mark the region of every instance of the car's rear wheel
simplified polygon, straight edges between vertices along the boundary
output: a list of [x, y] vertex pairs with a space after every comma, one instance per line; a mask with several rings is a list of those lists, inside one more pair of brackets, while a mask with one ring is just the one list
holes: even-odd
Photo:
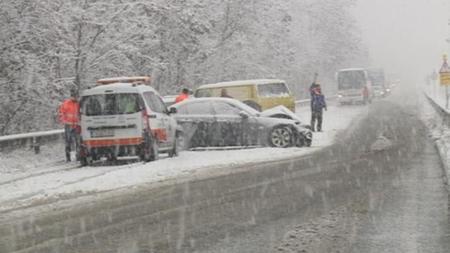
[[284, 126], [276, 126], [278, 127], [274, 127], [270, 133], [269, 138], [269, 144], [273, 147], [284, 148], [289, 147], [292, 145], [293, 141], [293, 136], [292, 132], [288, 127]]

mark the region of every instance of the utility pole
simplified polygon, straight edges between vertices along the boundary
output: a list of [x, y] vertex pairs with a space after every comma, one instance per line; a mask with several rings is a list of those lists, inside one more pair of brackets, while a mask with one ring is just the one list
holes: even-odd
[[433, 94], [432, 94], [435, 98], [437, 97], [437, 93], [436, 92], [438, 84], [437, 85], [438, 76], [438, 72], [437, 74], [436, 70], [433, 70], [432, 74], [429, 76], [431, 76], [432, 84], [431, 82], [432, 86], [432, 90]]

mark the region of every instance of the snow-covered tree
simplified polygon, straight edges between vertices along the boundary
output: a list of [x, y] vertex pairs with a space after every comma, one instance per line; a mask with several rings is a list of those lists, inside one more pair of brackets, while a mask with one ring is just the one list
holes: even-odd
[[360, 43], [359, 34], [349, 10], [355, 0], [148, 0], [2, 0], [0, 4], [0, 92], [1, 96], [0, 135], [35, 130], [42, 130], [57, 127], [55, 118], [58, 105], [68, 94], [68, 90], [72, 87], [83, 89], [94, 84], [97, 78], [127, 75], [151, 75], [153, 84], [163, 94], [177, 93], [182, 86], [193, 88], [201, 84], [221, 81], [254, 78], [279, 78], [287, 80], [298, 97], [303, 96], [315, 72], [330, 83], [336, 70], [356, 62], [364, 62], [364, 49]]

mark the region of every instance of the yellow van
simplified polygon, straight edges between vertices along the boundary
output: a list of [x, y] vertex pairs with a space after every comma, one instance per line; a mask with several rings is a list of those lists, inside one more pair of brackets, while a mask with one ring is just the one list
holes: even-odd
[[266, 79], [262, 80], [251, 80], [227, 82], [203, 85], [196, 89], [194, 96], [197, 97], [230, 97], [241, 101], [259, 111], [263, 111], [277, 106], [282, 105], [295, 112], [295, 98], [283, 80]]

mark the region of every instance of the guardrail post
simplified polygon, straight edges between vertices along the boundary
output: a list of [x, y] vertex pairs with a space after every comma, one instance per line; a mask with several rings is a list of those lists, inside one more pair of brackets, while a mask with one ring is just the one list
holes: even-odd
[[33, 137], [33, 141], [32, 146], [34, 149], [35, 154], [39, 154], [40, 152], [40, 148], [39, 137]]

